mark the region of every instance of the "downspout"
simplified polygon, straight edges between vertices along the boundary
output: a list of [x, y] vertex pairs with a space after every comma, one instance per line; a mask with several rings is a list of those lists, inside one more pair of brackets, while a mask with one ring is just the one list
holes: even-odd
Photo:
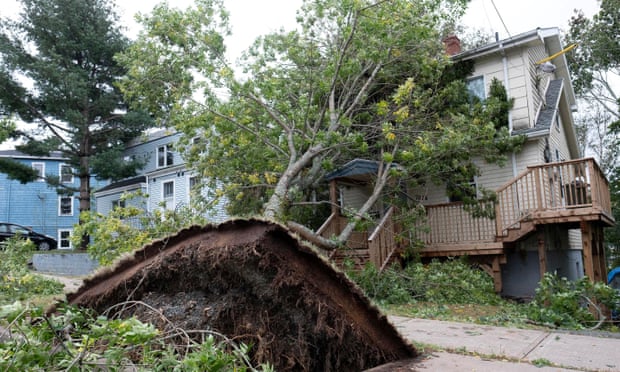
[[[510, 99], [510, 89], [507, 60], [505, 51], [501, 42], [499, 45], [500, 52], [502, 56], [502, 60], [504, 77], [504, 84], [506, 91], [508, 99]], [[513, 177], [516, 177], [518, 173], [517, 170], [516, 153], [513, 151], [511, 155], [512, 169], [513, 173]], [[512, 108], [508, 114], [509, 133], [512, 133], [513, 129], [512, 112]], [[496, 41], [499, 42], [499, 33], [495, 33]]]
[[[150, 195], [150, 180], [148, 175], [145, 175], [146, 187], [146, 195]], [[146, 212], [150, 214], [151, 210], [150, 205], [150, 201], [148, 196], [146, 199]]]

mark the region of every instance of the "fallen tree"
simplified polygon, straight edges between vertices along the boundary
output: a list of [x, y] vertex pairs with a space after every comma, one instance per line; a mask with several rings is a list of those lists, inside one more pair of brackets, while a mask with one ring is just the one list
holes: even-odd
[[157, 240], [86, 281], [76, 293], [67, 296], [70, 304], [88, 307], [100, 312], [115, 308], [115, 316], [135, 316], [140, 320], [150, 322], [163, 330], [171, 327], [193, 330], [216, 331], [235, 341], [253, 345], [250, 354], [254, 363], [269, 363], [279, 370], [335, 371], [362, 370], [416, 356], [416, 350], [407, 343], [386, 318], [343, 273], [336, 271], [309, 246], [300, 242], [284, 226], [260, 220], [233, 220], [217, 226], [191, 227], [165, 239]]

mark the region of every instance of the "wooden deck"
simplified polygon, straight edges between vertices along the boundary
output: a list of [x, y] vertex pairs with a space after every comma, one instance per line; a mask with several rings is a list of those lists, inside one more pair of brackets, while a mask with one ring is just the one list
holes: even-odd
[[[465, 255], [492, 258], [488, 265], [494, 268], [505, 259], [504, 250], [507, 245], [523, 239], [536, 231], [538, 226], [548, 224], [562, 224], [578, 228], [585, 222], [600, 226], [613, 226], [613, 221], [608, 181], [592, 157], [583, 159], [532, 166], [496, 191], [497, 200], [494, 206], [495, 218], [475, 218], [467, 211], [462, 203], [450, 203], [426, 206], [426, 220], [420, 222], [411, 235], [424, 245], [420, 253], [422, 257], [444, 257]], [[392, 219], [395, 209], [391, 208], [373, 230], [354, 233], [347, 243], [348, 255], [354, 257], [361, 264], [369, 260], [382, 269], [393, 257], [400, 246], [396, 238], [400, 232], [400, 226]], [[348, 221], [336, 210], [317, 232], [324, 237], [337, 236]]]
[[426, 206], [428, 232], [420, 232], [415, 235], [425, 244], [421, 254], [425, 256], [498, 254], [505, 243], [511, 243], [524, 238], [535, 230], [537, 226], [548, 224], [564, 224], [579, 227], [582, 222], [594, 222], [606, 226], [612, 226], [614, 222], [612, 215], [608, 182], [594, 159], [584, 159], [533, 166], [496, 191], [495, 218], [476, 218], [466, 211], [462, 203], [454, 203]]

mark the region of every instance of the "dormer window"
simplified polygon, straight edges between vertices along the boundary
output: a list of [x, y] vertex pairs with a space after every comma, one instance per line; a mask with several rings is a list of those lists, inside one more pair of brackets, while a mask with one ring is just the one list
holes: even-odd
[[158, 167], [165, 167], [173, 165], [173, 157], [174, 159], [172, 145], [168, 144], [158, 147], [157, 151]]

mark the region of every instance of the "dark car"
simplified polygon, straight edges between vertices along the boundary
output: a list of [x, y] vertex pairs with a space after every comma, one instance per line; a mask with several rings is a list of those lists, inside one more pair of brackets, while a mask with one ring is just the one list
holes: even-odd
[[52, 237], [35, 232], [29, 227], [19, 225], [10, 223], [0, 223], [0, 242], [3, 242], [12, 237], [19, 234], [19, 236], [29, 239], [36, 245], [39, 250], [45, 251], [57, 248], [57, 241]]

